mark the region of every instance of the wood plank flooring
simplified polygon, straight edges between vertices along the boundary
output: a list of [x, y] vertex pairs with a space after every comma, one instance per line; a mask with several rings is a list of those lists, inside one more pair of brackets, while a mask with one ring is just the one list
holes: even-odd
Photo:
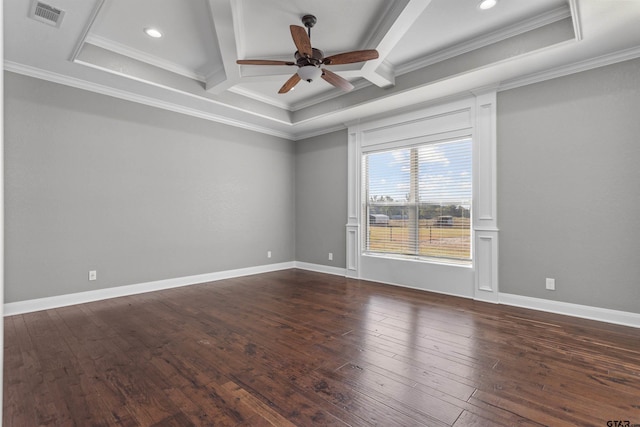
[[4, 426], [344, 426], [608, 426], [607, 421], [621, 420], [640, 425], [640, 330], [589, 321], [298, 270], [288, 270], [9, 317], [5, 318]]

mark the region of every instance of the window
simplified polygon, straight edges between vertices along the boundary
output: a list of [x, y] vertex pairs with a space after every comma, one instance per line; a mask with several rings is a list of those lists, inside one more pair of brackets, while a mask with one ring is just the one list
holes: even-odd
[[472, 139], [458, 140], [425, 144], [382, 151], [365, 152], [362, 159], [363, 183], [363, 220], [365, 224], [364, 247], [365, 253], [417, 258], [440, 258], [463, 263], [471, 263], [471, 212], [472, 190]]

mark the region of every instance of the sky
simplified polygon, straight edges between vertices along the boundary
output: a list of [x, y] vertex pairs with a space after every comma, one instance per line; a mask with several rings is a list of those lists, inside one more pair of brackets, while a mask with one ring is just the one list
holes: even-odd
[[[470, 139], [428, 144], [418, 149], [418, 162], [419, 198], [421, 203], [437, 203], [462, 205], [468, 207], [472, 198], [472, 143]], [[391, 196], [395, 201], [402, 202], [407, 201], [410, 185], [410, 148], [400, 149], [371, 153], [367, 155], [369, 166], [369, 196]]]

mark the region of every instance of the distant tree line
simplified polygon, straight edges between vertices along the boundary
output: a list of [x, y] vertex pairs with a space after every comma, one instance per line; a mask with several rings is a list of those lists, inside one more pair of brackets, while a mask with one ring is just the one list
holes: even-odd
[[[426, 203], [420, 204], [418, 209], [419, 219], [433, 219], [442, 216], [449, 216], [461, 218], [470, 218], [470, 209], [458, 204], [442, 204]], [[393, 198], [389, 196], [374, 196], [369, 199], [373, 204], [370, 208], [370, 214], [383, 214], [392, 219], [407, 219], [409, 207], [401, 204], [394, 204], [400, 202], [395, 202]], [[379, 202], [381, 205], [374, 205]], [[393, 204], [385, 204], [387, 203], [395, 203]]]

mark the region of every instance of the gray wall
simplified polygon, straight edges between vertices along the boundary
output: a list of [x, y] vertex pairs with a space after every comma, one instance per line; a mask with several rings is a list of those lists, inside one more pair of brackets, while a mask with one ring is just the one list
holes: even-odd
[[[344, 130], [296, 142], [296, 149], [296, 260], [304, 262], [346, 268], [346, 236], [347, 208], [347, 131]], [[333, 253], [333, 261], [328, 260], [329, 252]]]
[[[500, 230], [499, 277], [500, 291], [515, 294], [640, 313], [640, 59], [499, 93], [498, 100], [498, 221]], [[556, 291], [546, 291], [544, 284], [546, 277], [556, 278]]]
[[[8, 73], [5, 87], [6, 225], [6, 302], [16, 301], [292, 260], [345, 268], [345, 252], [347, 131], [292, 142]], [[640, 313], [640, 224], [640, 147], [637, 141], [640, 134], [640, 59], [498, 93], [498, 222], [500, 229], [500, 292]], [[557, 291], [545, 291], [544, 278], [556, 277]], [[99, 281], [87, 282], [87, 271], [97, 269]], [[266, 259], [266, 250], [273, 250], [273, 259]], [[328, 252], [334, 253], [334, 261], [327, 261]]]
[[[7, 73], [5, 82], [6, 232], [6, 302], [11, 302], [165, 279], [294, 260], [294, 146], [293, 142], [18, 75]], [[97, 270], [98, 280], [90, 283], [86, 277], [91, 269]], [[273, 258], [267, 259], [267, 250], [272, 250]]]

